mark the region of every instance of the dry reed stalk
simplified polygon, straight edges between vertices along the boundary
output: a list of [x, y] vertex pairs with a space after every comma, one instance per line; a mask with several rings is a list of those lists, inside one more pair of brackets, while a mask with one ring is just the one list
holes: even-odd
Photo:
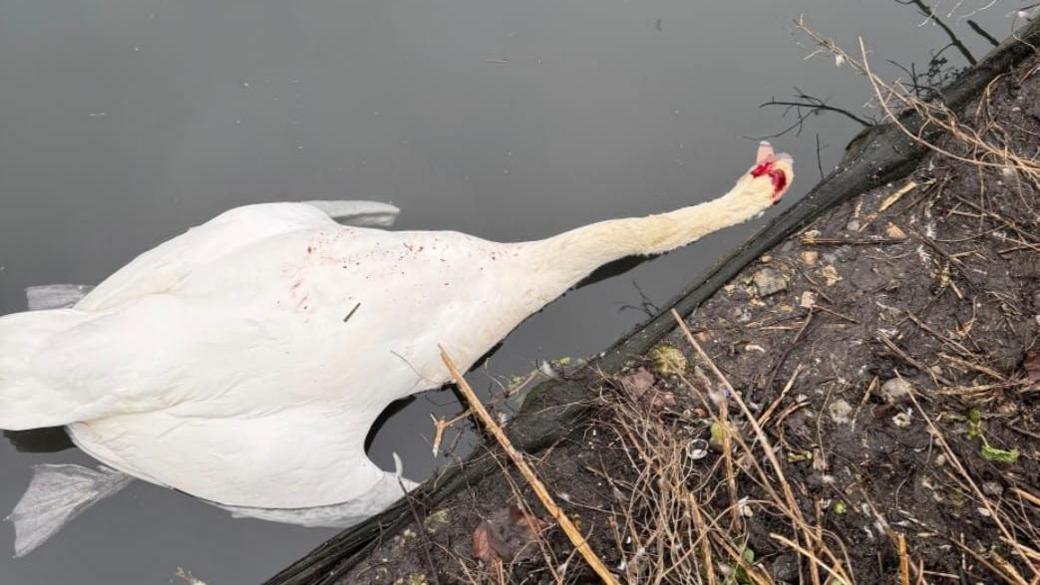
[[768, 427], [773, 413], [779, 406], [796, 381], [803, 368], [803, 364], [797, 364], [795, 369], [778, 396], [758, 419], [758, 424], [764, 428]]
[[701, 552], [705, 566], [705, 572], [707, 576], [708, 585], [716, 585], [716, 578], [710, 543], [707, 530], [700, 507], [695, 497], [691, 496], [688, 501], [693, 517], [693, 521], [698, 533], [698, 539], [701, 544]]
[[[1025, 584], [1027, 581], [1010, 562], [997, 553], [990, 553], [993, 560], [997, 567], [999, 567], [1009, 581], [1018, 584]], [[1040, 581], [1035, 578], [1027, 583], [1034, 585]]]
[[[772, 583], [771, 576], [742, 556], [748, 545], [724, 527], [729, 516], [729, 508], [712, 512], [706, 507], [719, 499], [718, 495], [701, 491], [711, 486], [725, 490], [724, 481], [714, 482], [724, 472], [721, 454], [710, 469], [702, 471], [689, 464], [688, 438], [667, 425], [644, 403], [631, 397], [623, 391], [603, 403], [611, 408], [611, 424], [619, 442], [618, 449], [640, 478], [625, 488], [632, 495], [625, 498], [627, 506], [620, 521], [629, 528], [629, 546], [638, 552], [624, 565], [627, 582], [656, 584], [675, 583], [682, 584], [720, 582], [713, 563], [725, 559], [732, 570], [741, 570], [750, 582], [757, 584]], [[738, 433], [734, 433], [733, 454], [735, 459], [739, 455], [750, 464], [747, 471], [735, 467], [735, 475], [748, 474], [748, 478], [769, 494], [769, 500], [749, 501], [745, 504], [777, 508], [783, 517], [790, 519], [794, 516], [786, 507], [783, 496], [772, 489], [775, 483], [755, 460], [751, 449]], [[644, 558], [645, 545], [663, 541], [668, 548], [657, 548], [658, 566], [634, 566], [635, 559]], [[720, 421], [711, 404], [683, 374], [678, 376], [701, 401], [716, 423]], [[823, 540], [822, 525], [813, 531], [818, 542]], [[626, 545], [618, 537], [619, 551]], [[846, 577], [844, 584], [851, 585], [855, 582]], [[797, 523], [792, 523], [793, 530], [798, 533]], [[845, 553], [845, 567], [850, 564]], [[828, 550], [825, 556], [835, 558]], [[705, 514], [718, 514], [706, 519]], [[640, 536], [640, 531], [651, 536]]]
[[[814, 509], [816, 521], [816, 527], [815, 535], [818, 543], [823, 543], [821, 517], [821, 507], [819, 498], [814, 499]], [[815, 564], [810, 564], [810, 577], [813, 585], [820, 585], [820, 580], [819, 571]], [[823, 450], [822, 443], [819, 450], [822, 456]]]
[[[825, 570], [838, 583], [850, 583], [839, 566], [835, 566], [833, 569], [821, 560], [818, 556], [807, 550], [795, 542], [781, 535], [771, 532], [770, 537], [787, 546], [796, 552], [807, 558], [816, 566]], [[829, 584], [832, 581], [828, 580]]]
[[539, 500], [589, 565], [605, 584], [618, 585], [617, 580], [588, 544], [584, 537], [570, 519], [558, 506], [543, 483], [521, 454], [511, 443], [505, 433], [488, 412], [457, 368], [444, 348], [440, 346], [441, 358], [470, 407], [514, 463], [524, 478], [532, 488]]
[[[989, 513], [1001, 534], [1019, 557], [1033, 573], [1034, 578], [1033, 583], [1040, 582], [1040, 573], [1024, 549], [1028, 549], [1017, 540], [1002, 521], [1000, 513], [989, 499], [981, 490], [964, 467], [946, 440], [945, 437], [920, 405], [914, 393], [910, 391], [907, 395], [926, 423], [933, 437], [937, 440], [948, 460], [960, 476], [970, 487], [972, 491]], [[1015, 579], [1013, 582], [1024, 585], [1028, 581]]]
[[[829, 557], [834, 566], [834, 570], [828, 567], [828, 572], [837, 572], [846, 584], [853, 582], [840, 567], [840, 562], [823, 542], [817, 540], [817, 535], [806, 522], [789, 483], [773, 450], [771, 443], [756, 418], [747, 406], [740, 394], [730, 383], [695, 339], [685, 322], [676, 310], [672, 308], [671, 312], [677, 324], [690, 344], [715, 375], [724, 385], [730, 396], [738, 406], [755, 433], [756, 437], [782, 488], [783, 498], [779, 503], [786, 504], [787, 515], [801, 533], [809, 550], [799, 547], [815, 558], [814, 548], [819, 544], [823, 553]], [[736, 440], [750, 453], [751, 451], [737, 435]]]
[[909, 562], [905, 536], [901, 533], [897, 537], [898, 541], [899, 567], [901, 585], [910, 585]]
[[438, 455], [444, 432], [455, 423], [468, 417], [472, 414], [468, 408], [466, 411], [449, 420], [446, 420], [436, 417], [432, 413], [430, 416], [434, 425], [434, 436], [432, 442], [432, 453], [435, 458]]
[[878, 210], [879, 213], [883, 212], [896, 203], [907, 193], [917, 187], [919, 184], [911, 180], [906, 185], [887, 197], [885, 199], [881, 204]]
[[[986, 136], [992, 128], [986, 125], [979, 131], [962, 123], [955, 113], [938, 100], [925, 101], [917, 97], [897, 83], [887, 83], [873, 72], [867, 57], [868, 53], [863, 39], [859, 38], [860, 58], [856, 59], [835, 42], [810, 28], [800, 19], [795, 25], [815, 41], [821, 47], [816, 51], [830, 53], [867, 78], [887, 120], [914, 142], [951, 159], [985, 168], [1014, 170], [1029, 180], [1035, 187], [1040, 188], [1040, 158], [1015, 153], [1006, 146], [992, 143]], [[971, 157], [960, 155], [940, 146], [933, 140], [926, 137], [927, 133], [938, 130], [946, 133], [968, 147]], [[922, 122], [919, 130], [915, 131], [906, 125], [898, 109], [912, 111], [919, 116]], [[988, 87], [983, 94], [983, 102], [990, 91]]]
[[1012, 490], [1015, 494], [1024, 499], [1028, 501], [1036, 507], [1040, 508], [1040, 498], [1018, 487], [1013, 487]]
[[756, 585], [773, 585], [774, 583], [771, 577], [767, 574], [760, 573], [756, 568], [752, 567], [742, 555], [727, 540], [724, 535], [718, 532], [713, 532], [712, 536], [720, 547], [726, 552], [741, 569], [743, 569], [748, 578]]
[[730, 503], [730, 531], [736, 530], [740, 523], [739, 496], [737, 490], [733, 464], [731, 429], [729, 418], [728, 401], [722, 400], [720, 404], [719, 415], [721, 431], [724, 467]]

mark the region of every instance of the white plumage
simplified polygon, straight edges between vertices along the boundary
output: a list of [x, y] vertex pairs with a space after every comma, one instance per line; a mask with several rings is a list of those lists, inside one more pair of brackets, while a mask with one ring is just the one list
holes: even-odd
[[664, 252], [761, 212], [781, 196], [793, 174], [789, 157], [775, 157], [767, 146], [760, 150], [758, 166], [721, 199], [667, 214], [595, 224], [540, 241], [502, 244], [455, 232], [395, 231], [340, 225], [327, 214], [338, 212], [332, 204], [276, 203], [236, 208], [145, 253], [97, 286], [71, 308], [15, 314], [0, 318], [0, 428], [15, 430], [66, 425], [75, 443], [102, 463], [132, 476], [176, 489], [235, 510], [265, 509], [266, 518], [286, 520], [277, 510], [345, 506], [359, 519], [382, 510], [401, 494], [396, 475], [383, 472], [364, 456], [364, 439], [373, 421], [391, 401], [449, 382], [437, 350], [441, 343], [466, 369], [521, 322], [605, 262], [628, 255]]

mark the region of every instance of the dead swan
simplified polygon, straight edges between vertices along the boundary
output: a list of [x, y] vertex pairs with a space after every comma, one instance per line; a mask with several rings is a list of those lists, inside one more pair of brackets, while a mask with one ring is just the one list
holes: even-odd
[[343, 526], [382, 511], [401, 495], [397, 476], [382, 471], [367, 459], [362, 446], [371, 423], [391, 401], [450, 382], [437, 351], [441, 343], [466, 370], [521, 322], [603, 264], [626, 256], [660, 254], [755, 216], [779, 200], [793, 179], [792, 159], [762, 144], [754, 167], [725, 195], [709, 202], [659, 215], [599, 222], [540, 241], [499, 244], [456, 232], [392, 231], [338, 225], [328, 204], [276, 203], [235, 208], [139, 256], [70, 307], [0, 316], [0, 429], [17, 430], [65, 425], [76, 444], [111, 469], [63, 474], [63, 469], [42, 469], [14, 514], [20, 555], [37, 546], [83, 508], [125, 485], [124, 474], [182, 491], [242, 514], [311, 525]]

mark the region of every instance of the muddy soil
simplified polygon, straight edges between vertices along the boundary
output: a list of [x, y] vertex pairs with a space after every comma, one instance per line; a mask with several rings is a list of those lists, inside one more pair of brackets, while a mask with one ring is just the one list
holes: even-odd
[[[707, 353], [759, 416], [772, 409], [765, 426], [804, 515], [815, 520], [819, 503], [822, 526], [844, 545], [856, 583], [898, 583], [898, 554], [891, 535], [905, 534], [912, 562], [922, 564], [927, 583], [1001, 583], [993, 567], [1005, 559], [1029, 579], [1032, 575], [1003, 539], [992, 514], [941, 446], [940, 436], [1018, 541], [1035, 548], [1040, 538], [1040, 359], [1031, 354], [1040, 348], [1040, 192], [1017, 173], [929, 155], [910, 178], [858, 196], [827, 213], [750, 266], [697, 310], [687, 321]], [[501, 472], [469, 487], [435, 510], [413, 510], [422, 521], [399, 535], [386, 538], [370, 557], [339, 582], [345, 585], [400, 583], [555, 583], [558, 574], [568, 583], [598, 582], [560, 532], [551, 526], [529, 539], [530, 514], [549, 520], [513, 467], [499, 454]], [[590, 376], [588, 394], [598, 413], [566, 439], [532, 460], [541, 477], [608, 566], [616, 568], [634, 552], [617, 519], [625, 517], [626, 497], [617, 488], [639, 473], [639, 460], [618, 447], [617, 429], [611, 419], [611, 396], [644, 365], [654, 378], [643, 382], [668, 394], [651, 405], [679, 433], [706, 440], [710, 431], [694, 401], [652, 364], [635, 364], [616, 381]], [[1040, 148], [1040, 61], [1033, 57], [1013, 73], [999, 78], [967, 117], [1018, 152], [1034, 155]], [[791, 528], [782, 519], [760, 512], [747, 519], [747, 546], [755, 551], [755, 563], [777, 582], [797, 583], [806, 562], [768, 535]], [[700, 460], [705, 482], [720, 481], [717, 451]], [[666, 343], [685, 353], [691, 370], [698, 361], [678, 331]], [[760, 486], [748, 481], [737, 487], [751, 501], [766, 497]], [[972, 155], [948, 136], [942, 144], [957, 154]], [[501, 512], [517, 504], [532, 512]]]

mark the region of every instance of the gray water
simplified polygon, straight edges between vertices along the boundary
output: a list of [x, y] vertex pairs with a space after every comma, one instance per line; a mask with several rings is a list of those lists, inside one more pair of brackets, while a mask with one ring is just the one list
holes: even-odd
[[[800, 14], [850, 48], [863, 33], [884, 73], [899, 74], [885, 59], [924, 66], [933, 51], [948, 43], [943, 32], [907, 7], [883, 0], [746, 0], [722, 2], [593, 0], [501, 2], [202, 0], [0, 0], [0, 313], [24, 310], [24, 286], [59, 282], [96, 283], [139, 253], [234, 205], [278, 200], [334, 198], [389, 200], [403, 208], [399, 228], [457, 229], [503, 242], [538, 238], [596, 220], [668, 210], [720, 195], [752, 164], [756, 137], [780, 131], [792, 121], [775, 108], [757, 107], [771, 97], [788, 98], [795, 87], [865, 115], [869, 92], [864, 82], [826, 57], [805, 61], [809, 48], [790, 22]], [[181, 566], [211, 585], [256, 584], [335, 532], [238, 519], [177, 493], [139, 482], [89, 511], [25, 559], [10, 559], [14, 531], [0, 526], [0, 584], [168, 584]], [[541, 359], [595, 354], [646, 316], [625, 306], [664, 302], [725, 251], [812, 187], [822, 169], [833, 167], [858, 125], [836, 114], [811, 118], [803, 132], [773, 140], [798, 161], [799, 177], [784, 203], [764, 218], [571, 293], [522, 325], [470, 380], [485, 389], [497, 378], [527, 372]], [[420, 480], [432, 471], [430, 412], [447, 416], [459, 411], [450, 392], [416, 398], [381, 427], [371, 449], [372, 458], [388, 468], [392, 451], [402, 454], [407, 475]], [[14, 507], [36, 463], [91, 463], [53, 434], [0, 442], [0, 514]], [[941, 2], [940, 13], [978, 56], [989, 47], [962, 18], [988, 1]], [[1023, 4], [1006, 0], [972, 17], [999, 39], [1011, 32], [1010, 12]], [[963, 57], [947, 49], [950, 66], [964, 66]]]

